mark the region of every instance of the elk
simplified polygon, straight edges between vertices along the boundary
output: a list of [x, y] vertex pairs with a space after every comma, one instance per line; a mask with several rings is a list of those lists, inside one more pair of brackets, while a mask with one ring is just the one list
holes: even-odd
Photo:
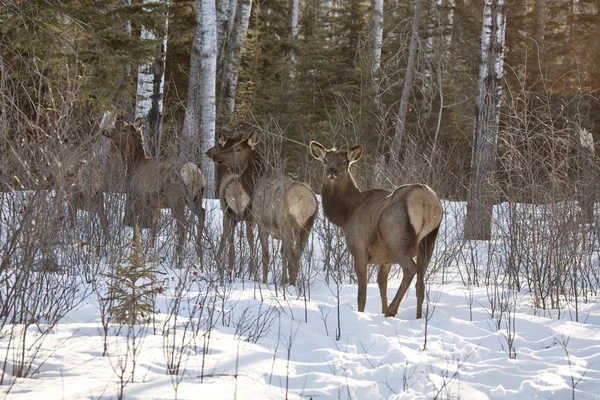
[[[342, 229], [350, 252], [354, 260], [355, 269], [358, 279], [358, 310], [363, 313], [365, 306], [368, 275], [367, 270], [368, 264], [381, 264], [377, 278], [382, 304], [382, 312], [385, 316], [392, 317], [396, 315], [401, 301], [416, 274], [417, 278], [416, 288], [417, 300], [416, 318], [421, 318], [424, 295], [424, 275], [432, 255], [443, 212], [440, 200], [429, 187], [419, 184], [409, 184], [398, 187], [392, 192], [382, 189], [373, 189], [362, 191], [358, 188], [350, 171], [350, 166], [361, 158], [363, 153], [362, 145], [355, 146], [347, 150], [328, 149], [314, 141], [310, 143], [310, 153], [323, 164], [323, 179], [321, 192], [324, 215], [335, 225]], [[387, 284], [391, 263], [399, 263], [404, 273], [401, 285], [389, 306], [387, 300]]]
[[[185, 205], [187, 205], [198, 218], [198, 232], [196, 246], [196, 250], [199, 254], [201, 247], [201, 234], [204, 224], [205, 210], [202, 206], [202, 201], [205, 185], [205, 179], [201, 171], [195, 164], [188, 162], [184, 163], [172, 160], [161, 160], [148, 157], [144, 149], [143, 134], [143, 123], [141, 118], [137, 118], [132, 125], [122, 121], [117, 128], [103, 132], [113, 143], [120, 152], [125, 164], [129, 190], [134, 198], [125, 214], [124, 221], [126, 225], [135, 226], [140, 224], [139, 218], [143, 211], [148, 211], [152, 214], [149, 222], [152, 244], [155, 244], [159, 214], [161, 208], [170, 208], [177, 223], [177, 234], [176, 255], [180, 255], [183, 248], [188, 226], [185, 216]], [[134, 236], [138, 234], [135, 228]]]
[[79, 210], [98, 215], [101, 227], [107, 240], [110, 236], [108, 219], [105, 208], [103, 192], [107, 189], [107, 184], [103, 169], [97, 159], [79, 159], [65, 165], [65, 184], [63, 189], [67, 203], [69, 219], [73, 225], [77, 223], [77, 211]]
[[222, 171], [227, 166], [220, 184], [219, 196], [224, 213], [224, 233], [222, 239], [232, 241], [233, 230], [225, 231], [226, 219], [236, 218], [247, 222], [247, 237], [251, 250], [250, 270], [256, 279], [253, 226], [256, 223], [262, 252], [263, 282], [267, 284], [269, 260], [268, 237], [270, 236], [281, 241], [281, 250], [283, 262], [282, 275], [282, 284], [296, 285], [299, 271], [300, 259], [316, 217], [318, 204], [315, 194], [306, 184], [285, 178], [263, 179], [262, 156], [257, 147], [260, 138], [255, 132], [246, 139], [241, 137], [227, 138], [221, 133], [216, 145], [206, 153]]

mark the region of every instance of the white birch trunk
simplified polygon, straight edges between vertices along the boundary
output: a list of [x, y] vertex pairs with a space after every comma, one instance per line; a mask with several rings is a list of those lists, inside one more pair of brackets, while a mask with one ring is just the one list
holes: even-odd
[[383, 39], [383, 18], [384, 4], [383, 0], [371, 0], [370, 41], [370, 66], [369, 73], [371, 80], [372, 87], [371, 89], [374, 95], [377, 96], [379, 90], [381, 61], [381, 55]]
[[215, 0], [196, 0], [195, 29], [191, 53], [190, 68], [190, 79], [188, 89], [188, 101], [182, 134], [182, 155], [196, 163], [201, 159], [201, 168], [206, 180], [206, 197], [215, 198], [215, 175], [213, 162], [205, 156], [207, 150], [211, 148], [215, 142], [216, 116], [216, 85], [217, 63], [217, 17]]
[[598, 176], [598, 167], [594, 158], [594, 141], [592, 133], [585, 129], [579, 128], [580, 150], [580, 168], [581, 173], [578, 197], [579, 206], [581, 210], [584, 221], [588, 223], [593, 223], [594, 219], [594, 202], [596, 199], [596, 192]]
[[219, 99], [218, 110], [219, 115], [223, 122], [222, 130], [227, 131], [231, 129], [231, 123], [235, 109], [235, 98], [239, 74], [239, 66], [241, 59], [241, 49], [247, 34], [248, 27], [252, 4], [252, 0], [238, 0], [234, 24], [227, 43], [226, 57], [224, 65]]
[[[167, 37], [168, 17], [166, 17], [164, 30], [160, 34], [160, 45], [157, 51], [157, 56], [153, 62], [140, 65], [138, 72], [136, 104], [135, 118], [141, 117], [144, 121], [144, 137], [145, 149], [150, 156], [157, 157], [159, 152], [163, 118], [164, 83]], [[141, 40], [157, 40], [156, 35], [142, 26]], [[144, 4], [162, 2], [165, 0], [144, 0]]]
[[297, 41], [298, 37], [298, 30], [299, 8], [299, 0], [289, 0], [289, 13], [290, 35], [290, 40], [292, 44], [292, 47], [290, 51], [290, 60], [291, 66], [290, 75], [290, 79], [294, 80], [296, 75], [296, 57], [294, 47]]
[[237, 0], [216, 0], [217, 37], [217, 59], [222, 60], [227, 39], [233, 20], [233, 16], [235, 16], [235, 11]]
[[491, 221], [494, 196], [493, 189], [498, 134], [499, 114], [502, 91], [505, 28], [506, 24], [504, 5], [504, 0], [485, 0], [484, 4], [481, 40], [481, 54], [474, 130], [473, 139], [470, 183], [467, 201], [467, 212], [464, 231], [465, 239], [487, 240], [491, 239]]
[[415, 6], [412, 20], [411, 39], [409, 49], [409, 54], [403, 89], [397, 119], [396, 117], [395, 131], [391, 149], [390, 160], [390, 167], [395, 167], [398, 163], [401, 146], [406, 131], [405, 126], [409, 99], [414, 79], [416, 64], [418, 42], [419, 40], [419, 29], [421, 16], [422, 0], [415, 0]]

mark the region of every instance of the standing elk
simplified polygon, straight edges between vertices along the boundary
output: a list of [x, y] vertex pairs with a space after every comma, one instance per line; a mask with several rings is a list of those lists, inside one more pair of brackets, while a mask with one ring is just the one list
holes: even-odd
[[[205, 216], [205, 211], [201, 204], [205, 186], [205, 179], [200, 169], [194, 163], [149, 158], [144, 150], [143, 135], [143, 121], [139, 117], [132, 125], [122, 121], [117, 128], [103, 132], [113, 143], [120, 152], [126, 167], [126, 173], [133, 200], [125, 214], [125, 224], [132, 226], [139, 224], [139, 217], [145, 211], [149, 211], [152, 215], [149, 224], [153, 246], [156, 238], [160, 208], [170, 208], [173, 216], [177, 223], [178, 240], [176, 246], [176, 253], [179, 259], [187, 234], [188, 224], [184, 213], [186, 204], [198, 218], [198, 232], [196, 246], [196, 250], [199, 254], [201, 250], [201, 239]], [[134, 235], [138, 234], [135, 228]]]
[[69, 220], [73, 224], [77, 224], [77, 211], [81, 210], [89, 213], [98, 215], [99, 221], [106, 240], [110, 238], [109, 224], [104, 202], [104, 198], [103, 194], [107, 187], [107, 182], [104, 174], [106, 171], [102, 168], [98, 159], [93, 158], [89, 160], [85, 159], [78, 159], [65, 165], [65, 174], [63, 191], [67, 202]]
[[[253, 133], [248, 139], [238, 137], [229, 139], [220, 134], [216, 145], [206, 153], [219, 167], [226, 166], [227, 170], [220, 184], [219, 196], [226, 218], [233, 216], [246, 221], [249, 227], [247, 230], [248, 240], [251, 250], [250, 268], [252, 274], [256, 275], [254, 244], [252, 225], [256, 222], [262, 251], [263, 283], [267, 283], [269, 260], [268, 236], [280, 240], [283, 263], [282, 284], [296, 285], [298, 276], [301, 256], [306, 244], [317, 214], [318, 204], [315, 194], [306, 184], [285, 178], [262, 179], [262, 156], [257, 148], [259, 138], [257, 133]], [[224, 233], [221, 244], [227, 235], [231, 236], [227, 240], [232, 241], [233, 229], [225, 231], [226, 223], [224, 219]]]
[[[378, 278], [383, 314], [390, 317], [396, 316], [401, 301], [416, 274], [417, 319], [422, 318], [422, 306], [424, 298], [424, 275], [432, 255], [443, 212], [440, 200], [429, 187], [419, 184], [411, 184], [400, 186], [392, 192], [382, 189], [373, 189], [362, 191], [358, 188], [350, 172], [350, 166], [361, 158], [363, 151], [362, 144], [346, 150], [329, 149], [314, 141], [309, 144], [312, 156], [322, 162], [324, 168], [321, 192], [324, 214], [331, 222], [341, 228], [344, 233], [347, 245], [354, 259], [355, 268], [358, 279], [358, 311], [363, 312], [365, 307], [368, 276], [367, 271], [368, 264], [380, 264]], [[391, 263], [399, 263], [403, 271], [403, 278], [399, 289], [389, 306], [387, 302], [387, 284]]]

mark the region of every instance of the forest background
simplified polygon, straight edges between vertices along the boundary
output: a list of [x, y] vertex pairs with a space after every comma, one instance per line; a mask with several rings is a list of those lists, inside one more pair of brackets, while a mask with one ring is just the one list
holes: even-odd
[[[145, 67], [154, 78], [149, 96], [156, 104], [140, 112], [147, 122], [149, 154], [176, 152], [199, 163], [209, 179], [213, 170], [202, 151], [211, 146], [219, 131], [229, 135], [260, 131], [275, 172], [284, 169], [290, 177], [311, 183], [318, 192], [320, 165], [311, 161], [306, 145], [311, 139], [340, 148], [362, 142], [367, 156], [354, 171], [362, 187], [392, 186], [408, 182], [427, 182], [443, 199], [480, 201], [491, 216], [491, 204], [506, 200], [540, 204], [586, 194], [591, 205], [596, 195], [597, 160], [600, 118], [598, 91], [600, 87], [600, 10], [596, 0], [507, 0], [325, 1], [321, 0], [139, 1], [112, 0], [68, 1], [5, 1], [0, 16], [0, 139], [3, 164], [3, 185], [29, 187], [43, 184], [50, 154], [67, 145], [94, 142], [107, 111], [132, 122], [145, 98], [139, 80]], [[484, 196], [472, 188], [483, 158]], [[489, 227], [473, 232], [473, 237], [489, 237]], [[216, 70], [205, 66], [214, 57]], [[481, 111], [487, 107], [490, 119]]]

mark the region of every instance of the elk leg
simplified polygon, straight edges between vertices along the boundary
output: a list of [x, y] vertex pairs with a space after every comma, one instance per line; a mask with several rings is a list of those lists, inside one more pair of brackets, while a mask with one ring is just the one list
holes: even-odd
[[187, 221], [185, 217], [184, 207], [184, 203], [181, 201], [176, 201], [173, 207], [171, 207], [173, 214], [174, 219], [177, 225], [178, 241], [175, 250], [177, 262], [179, 264], [180, 259], [183, 249], [187, 233]]
[[[246, 233], [248, 244], [250, 248], [250, 258], [249, 262], [250, 274], [254, 280], [258, 279], [257, 275], [256, 258], [256, 252], [254, 236], [253, 226], [252, 222], [246, 221]], [[242, 275], [242, 265], [240, 262], [240, 270], [239, 274]]]
[[134, 231], [134, 243], [139, 246], [141, 243], [141, 233], [140, 224], [139, 219], [140, 221], [140, 216], [143, 210], [143, 204], [139, 198], [135, 195], [134, 199], [131, 213], [130, 214], [130, 222]]
[[202, 253], [202, 241], [205, 219], [206, 210], [201, 206], [198, 206], [196, 214], [198, 218], [198, 224], [196, 240], [196, 252], [199, 257], [201, 257]]
[[104, 205], [104, 201], [102, 191], [100, 193], [94, 196], [93, 203], [95, 204], [96, 212], [99, 218], [101, 227], [105, 236], [105, 240], [108, 241], [110, 236], [110, 233], [108, 219], [105, 209]]
[[287, 246], [287, 241], [281, 241], [280, 245], [281, 247], [280, 251], [282, 260], [282, 275], [281, 284], [284, 285], [288, 284], [289, 280], [288, 278], [289, 266], [289, 254], [286, 244]]
[[160, 208], [154, 206], [151, 212], [152, 214], [150, 229], [151, 233], [151, 240], [152, 246], [154, 249], [156, 240], [158, 228], [158, 224], [159, 218]]
[[425, 291], [424, 280], [424, 268], [418, 268], [417, 272], [416, 293], [417, 301], [417, 305], [416, 318], [418, 319], [422, 318], [422, 310]]
[[399, 289], [394, 298], [390, 304], [387, 311], [385, 315], [387, 317], [392, 317], [396, 315], [398, 311], [399, 306], [411, 283], [417, 271], [417, 267], [413, 260], [409, 257], [407, 252], [400, 257], [395, 258], [400, 260], [400, 265], [403, 270], [403, 278]]
[[235, 235], [235, 226], [237, 225], [236, 221], [232, 219], [231, 221], [230, 228], [228, 235], [228, 257], [229, 255], [228, 264], [228, 272], [231, 278], [234, 273], [235, 251], [235, 243], [234, 239]]
[[268, 273], [270, 260], [269, 257], [268, 238], [268, 234], [264, 230], [259, 227], [258, 231], [259, 239], [261, 246], [262, 257], [263, 277], [263, 283], [267, 284], [268, 280]]
[[73, 199], [69, 199], [67, 203], [67, 210], [69, 217], [69, 222], [72, 228], [76, 227], [77, 225], [77, 209], [73, 203]]
[[382, 305], [382, 313], [385, 315], [388, 310], [387, 293], [387, 289], [388, 279], [389, 273], [391, 266], [390, 264], [381, 264], [380, 267], [377, 279], [379, 288]]
[[366, 303], [367, 285], [368, 281], [367, 268], [367, 260], [366, 256], [365, 251], [362, 250], [353, 252], [355, 271], [357, 275], [358, 281], [358, 297], [357, 301], [358, 305], [358, 312], [364, 312], [365, 307]]
[[230, 217], [225, 210], [223, 213], [222, 228], [222, 233], [219, 245], [218, 252], [218, 257], [222, 263], [223, 251], [226, 245], [228, 239], [232, 221]]

